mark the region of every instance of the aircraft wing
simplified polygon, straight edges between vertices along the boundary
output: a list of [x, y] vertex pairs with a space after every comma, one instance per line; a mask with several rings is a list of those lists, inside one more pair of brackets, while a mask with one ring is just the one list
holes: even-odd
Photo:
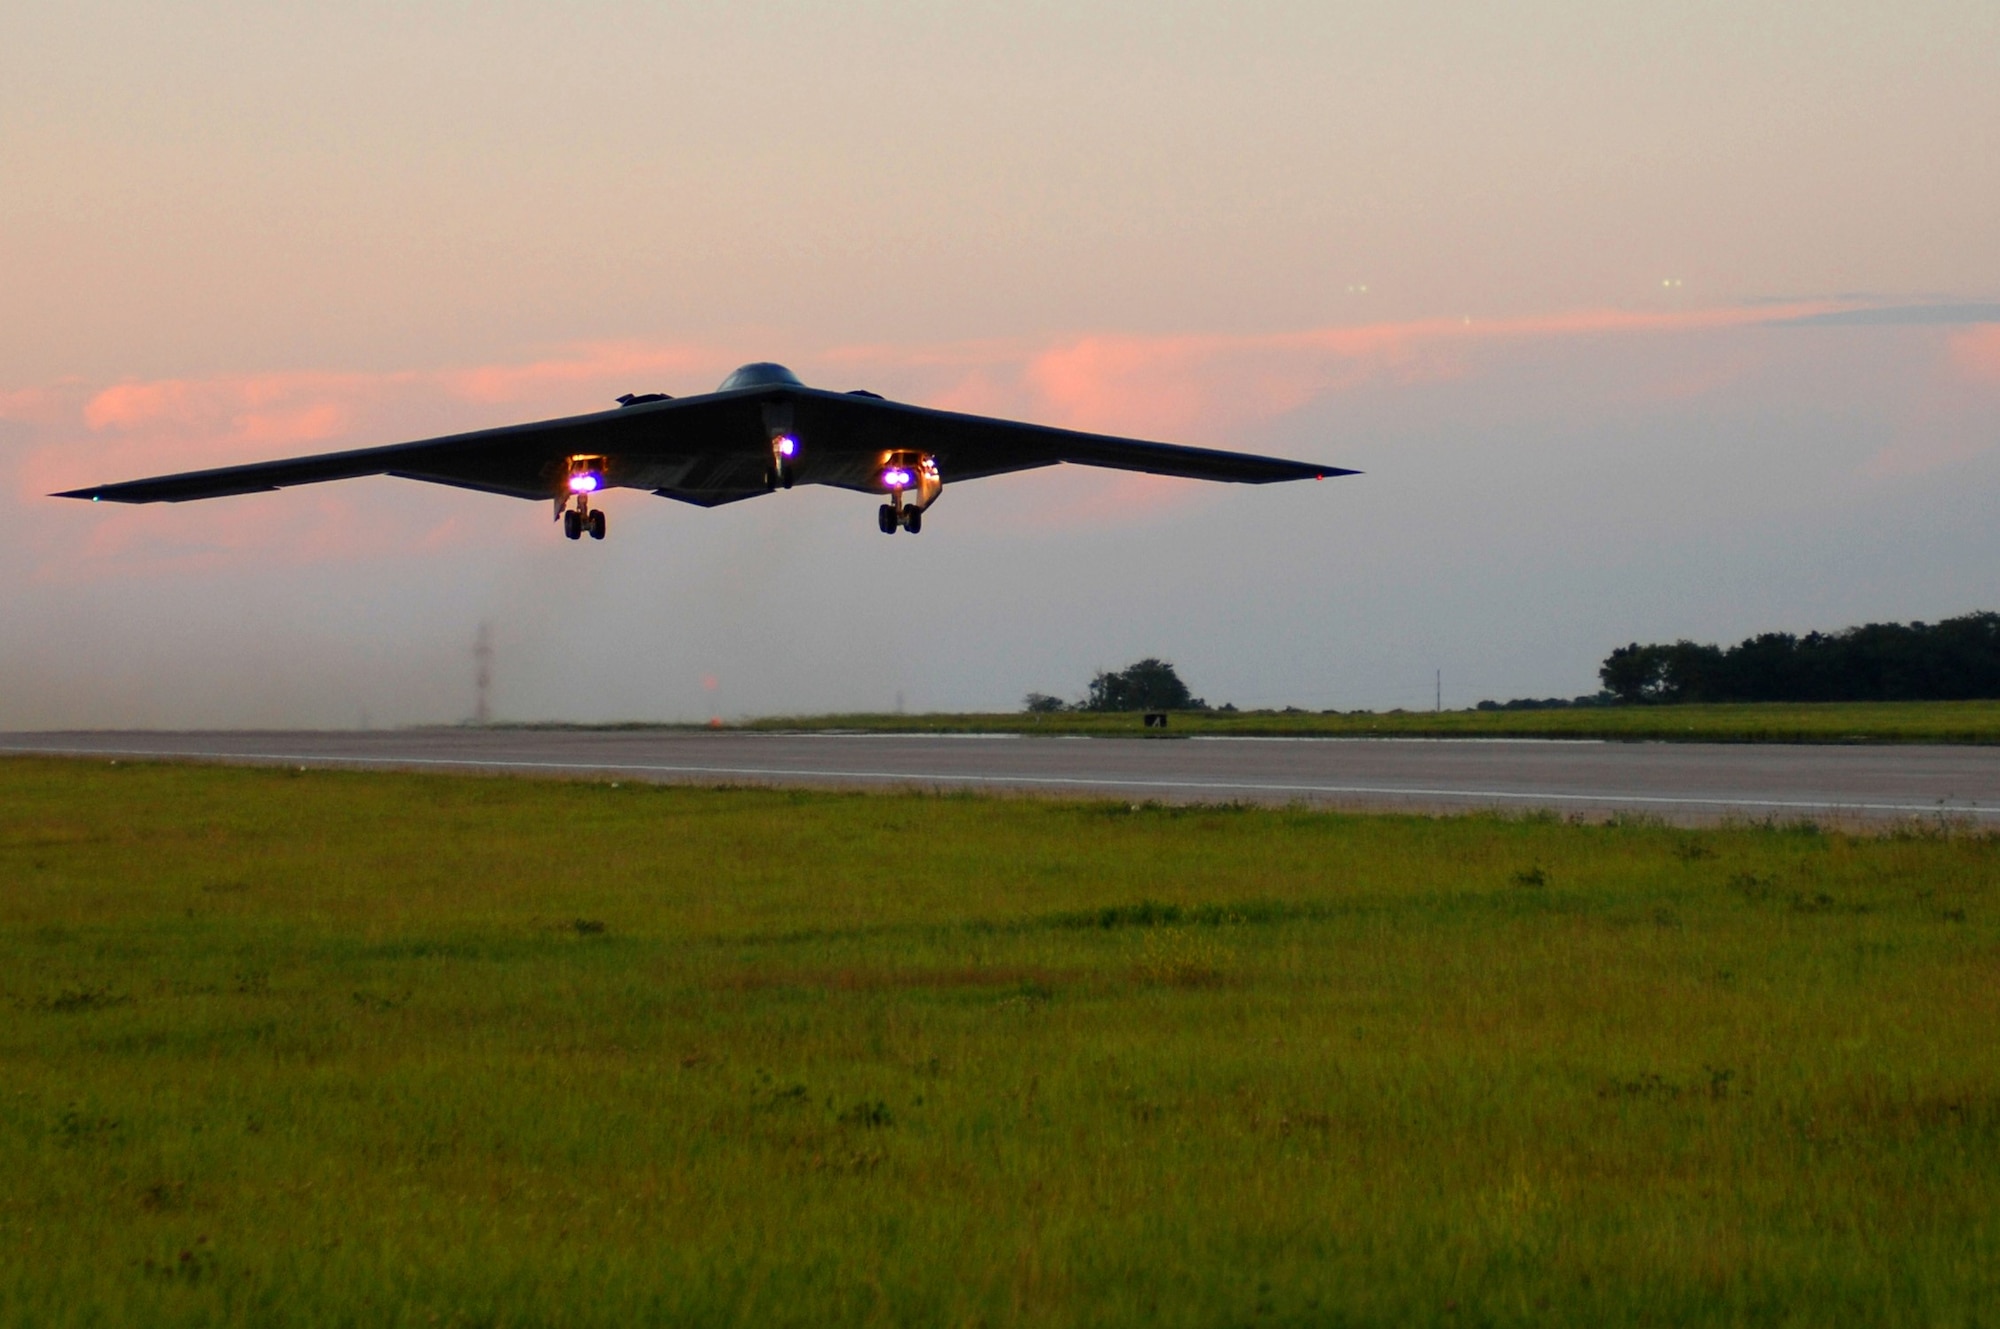
[[717, 480], [729, 481], [728, 440], [742, 434], [752, 446], [740, 449], [747, 472], [768, 452], [768, 441], [760, 437], [755, 403], [711, 395], [385, 446], [169, 475], [69, 491], [55, 496], [124, 503], [176, 502], [271, 490], [304, 484], [374, 475], [393, 475], [531, 499], [547, 499], [562, 492], [567, 458], [578, 454], [634, 459], [630, 474], [607, 476], [613, 484], [642, 479], [649, 462], [680, 463], [676, 474], [683, 476], [705, 458]]
[[902, 404], [860, 394], [843, 394], [806, 390], [799, 403], [800, 435], [812, 446], [812, 432], [804, 426], [815, 417], [824, 421], [826, 432], [873, 459], [883, 451], [912, 451], [932, 454], [946, 483], [1002, 474], [1065, 462], [1211, 481], [1265, 483], [1355, 474], [1351, 470], [1306, 462], [1091, 433]]
[[538, 500], [562, 497], [570, 457], [601, 458], [604, 486], [638, 488], [706, 507], [768, 493], [772, 439], [778, 432], [796, 436], [801, 451], [791, 470], [795, 480], [876, 493], [885, 453], [928, 453], [946, 482], [997, 475], [1065, 462], [1214, 481], [1262, 483], [1353, 474], [1349, 470], [1297, 461], [1089, 433], [900, 404], [866, 394], [777, 386], [642, 402], [603, 412], [377, 447], [169, 475], [67, 491], [57, 496], [122, 503], [181, 502], [371, 475], [389, 475]]

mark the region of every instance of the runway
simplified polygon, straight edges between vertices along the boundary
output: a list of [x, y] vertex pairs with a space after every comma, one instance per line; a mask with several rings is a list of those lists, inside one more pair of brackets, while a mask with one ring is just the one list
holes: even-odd
[[1765, 818], [1879, 822], [1942, 814], [1983, 824], [2000, 821], [2000, 747], [1742, 745], [1493, 740], [1138, 738], [1127, 739], [740, 732], [736, 731], [434, 728], [372, 731], [208, 732], [108, 731], [0, 734], [0, 753], [628, 779], [672, 783], [978, 791], [1172, 802], [1248, 802], [1401, 811], [1551, 811], [1567, 815], [1637, 813], [1683, 824]]

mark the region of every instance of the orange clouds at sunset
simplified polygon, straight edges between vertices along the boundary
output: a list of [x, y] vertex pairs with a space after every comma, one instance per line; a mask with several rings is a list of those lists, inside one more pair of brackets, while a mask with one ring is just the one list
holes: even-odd
[[[1310, 329], [1262, 335], [1089, 335], [1047, 344], [970, 343], [956, 347], [833, 348], [816, 358], [827, 365], [895, 373], [927, 388], [931, 404], [975, 411], [1022, 414], [1070, 428], [1215, 443], [1243, 427], [1376, 380], [1408, 385], [1466, 374], [1466, 348], [1539, 339], [1663, 335], [1782, 322], [1823, 305], [1660, 312], [1589, 311], [1514, 320], [1441, 320]], [[385, 374], [294, 372], [119, 383], [89, 393], [67, 425], [55, 401], [78, 387], [18, 390], [0, 412], [37, 420], [60, 439], [32, 452], [26, 465], [37, 483], [73, 486], [92, 478], [77, 471], [86, 456], [99, 470], [196, 469], [294, 452], [363, 446], [505, 422], [490, 407], [518, 407], [554, 416], [604, 408], [616, 393], [671, 385], [679, 396], [708, 389], [734, 361], [725, 350], [623, 343], [586, 345], [531, 361]], [[1984, 373], [1994, 344], [1963, 333], [1952, 345], [1956, 360]]]

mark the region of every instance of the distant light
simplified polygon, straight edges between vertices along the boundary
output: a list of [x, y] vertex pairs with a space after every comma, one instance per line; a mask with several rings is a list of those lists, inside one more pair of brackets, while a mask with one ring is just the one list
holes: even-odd
[[913, 480], [912, 474], [908, 469], [901, 467], [891, 467], [884, 470], [881, 474], [881, 481], [887, 488], [898, 489], [910, 487]]
[[569, 477], [568, 486], [571, 492], [582, 494], [598, 491], [601, 482], [599, 476], [593, 472], [580, 472]]
[[92, 495], [91, 500], [93, 503], [101, 501], [101, 496], [97, 495]]
[[780, 435], [774, 441], [774, 445], [778, 454], [785, 458], [790, 458], [797, 454], [798, 443], [795, 437], [788, 435]]

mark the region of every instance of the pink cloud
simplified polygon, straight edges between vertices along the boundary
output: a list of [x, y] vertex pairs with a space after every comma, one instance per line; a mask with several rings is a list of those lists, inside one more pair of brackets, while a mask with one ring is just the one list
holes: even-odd
[[[835, 346], [814, 357], [810, 377], [836, 387], [871, 385], [908, 401], [1089, 429], [1228, 447], [1250, 426], [1369, 383], [1420, 384], [1477, 373], [1484, 349], [1537, 339], [1651, 336], [1782, 321], [1831, 307], [1802, 304], [1684, 311], [1585, 310], [1506, 320], [1435, 319], [1242, 335], [1087, 334], [1057, 341], [987, 340], [937, 344]], [[621, 391], [703, 392], [743, 355], [710, 345], [619, 342], [583, 344], [519, 362], [380, 374], [306, 371], [128, 382], [98, 388], [67, 382], [0, 393], [0, 418], [34, 422], [29, 445], [16, 451], [16, 496], [32, 521], [48, 516], [47, 492], [105, 480], [375, 444], [599, 408]], [[47, 565], [241, 557], [250, 549], [281, 549], [298, 559], [330, 559], [530, 537], [536, 522], [479, 521], [469, 504], [496, 504], [489, 498], [408, 498], [396, 481], [360, 481], [299, 499], [233, 505], [226, 521], [190, 520], [187, 509], [160, 507], [97, 513], [90, 535]], [[1150, 477], [1086, 476], [1064, 486], [1096, 520], [1107, 509], [1136, 514], [1198, 499], [1199, 487]], [[2000, 378], [2000, 329], [1963, 333], [1951, 344], [1955, 364], [1981, 381]], [[1660, 370], [1659, 392], [1700, 394], [1727, 380], [1726, 369]], [[1048, 505], [1041, 518], [1061, 521], [1062, 505]]]
[[[591, 386], [601, 390], [621, 382], [624, 386], [611, 393], [656, 391], [661, 383], [680, 384], [693, 375], [720, 377], [735, 365], [714, 349], [683, 345], [658, 346], [639, 343], [593, 343], [573, 348], [568, 354], [520, 364], [488, 365], [446, 372], [440, 379], [454, 395], [466, 400], [486, 402], [514, 402], [546, 398], [560, 390]], [[683, 386], [677, 396], [689, 391]]]
[[[1023, 384], [1052, 423], [1107, 432], [1180, 436], [1194, 442], [1215, 441], [1231, 427], [1283, 415], [1316, 399], [1381, 379], [1402, 385], [1459, 377], [1468, 371], [1468, 354], [1480, 346], [1537, 339], [1674, 333], [1772, 322], [1828, 309], [1823, 303], [1671, 312], [1592, 310], [1506, 320], [1438, 319], [1242, 336], [1092, 336], [1035, 352], [1022, 369]], [[1679, 390], [1698, 393], [1707, 383], [1689, 382]]]
[[1951, 349], [1954, 365], [1967, 377], [1979, 382], [2000, 382], [2000, 324], [1983, 324], [1960, 332], [1952, 338]]
[[1989, 324], [1957, 329], [1946, 340], [1944, 360], [1925, 394], [1909, 403], [1892, 441], [1869, 461], [1866, 472], [1875, 476], [1909, 476], [1963, 462], [2000, 446], [2000, 423], [1993, 388], [2000, 383], [2000, 325]]

